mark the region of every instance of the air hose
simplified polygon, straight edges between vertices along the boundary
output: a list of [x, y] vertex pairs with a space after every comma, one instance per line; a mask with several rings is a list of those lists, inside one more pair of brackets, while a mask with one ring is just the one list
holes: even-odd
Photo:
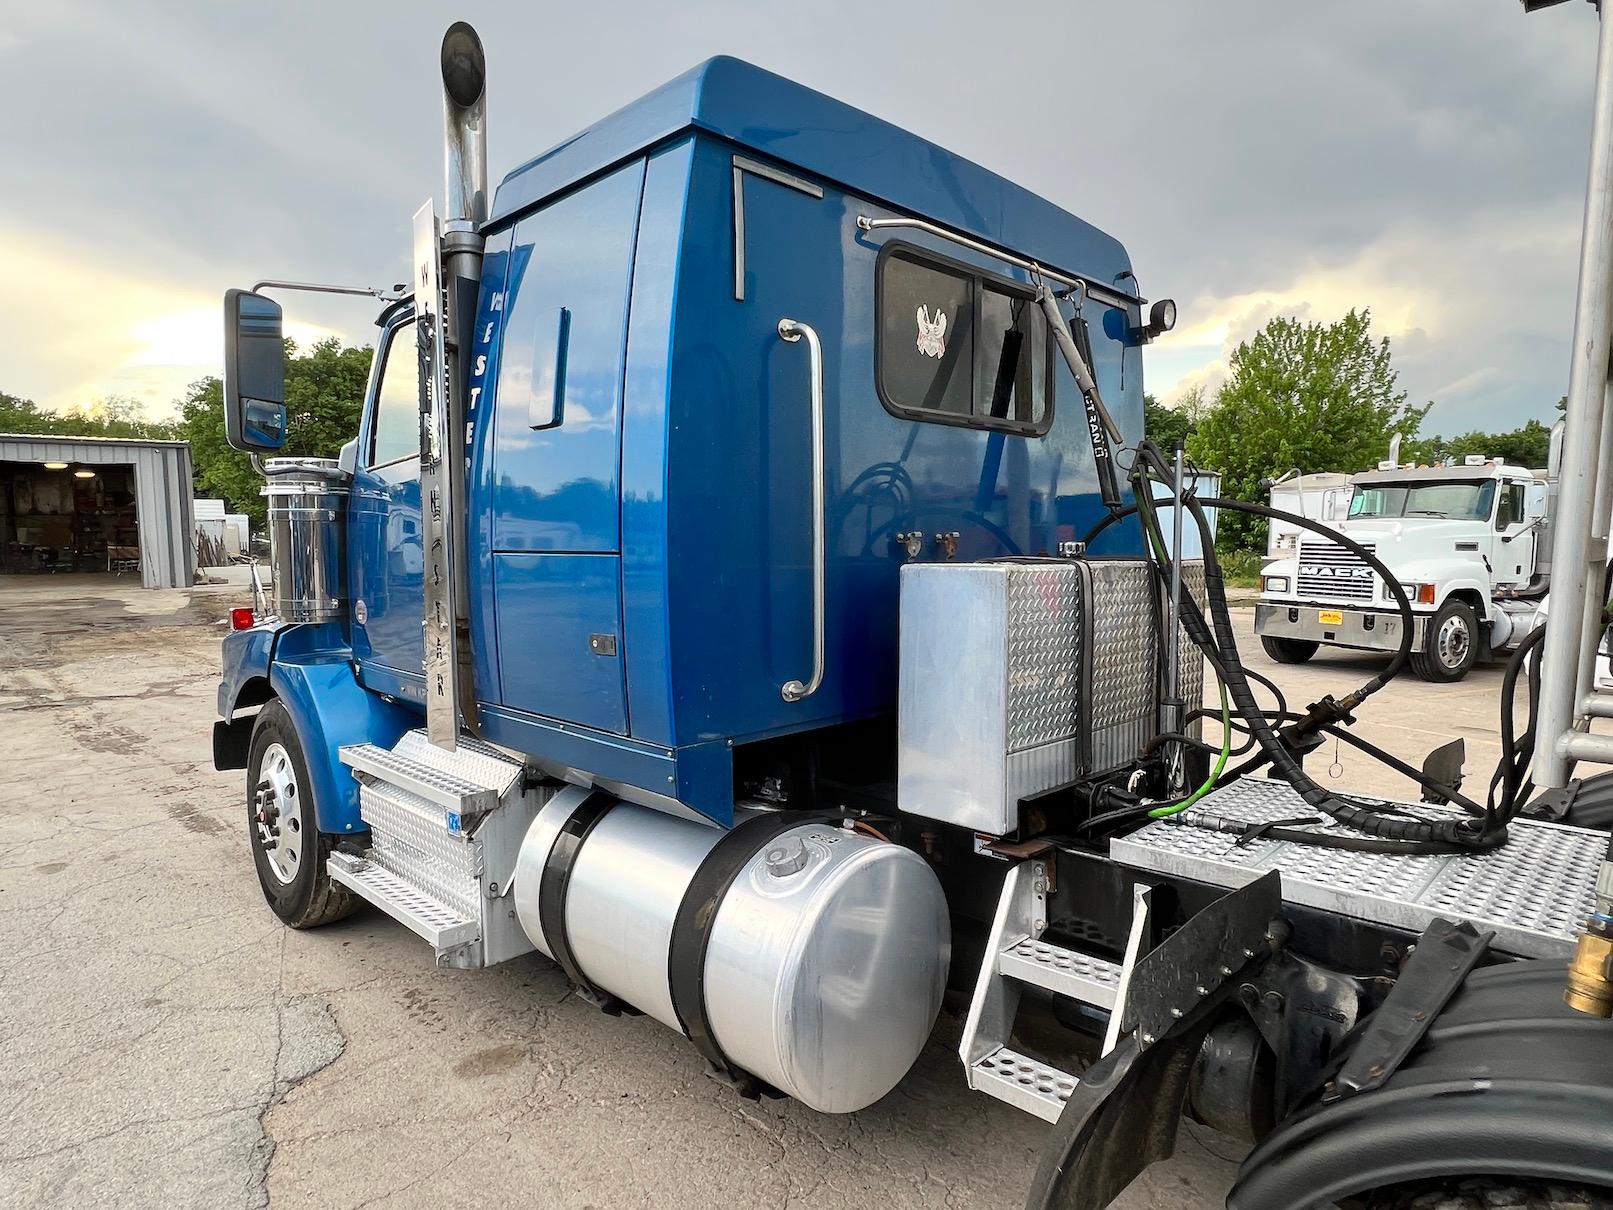
[[[1267, 720], [1242, 669], [1225, 594], [1225, 586], [1203, 504], [1226, 506], [1292, 521], [1342, 543], [1373, 567], [1393, 593], [1405, 619], [1400, 648], [1390, 666], [1340, 701], [1327, 697], [1314, 705], [1299, 726], [1301, 732], [1352, 720], [1349, 713], [1391, 680], [1410, 656], [1410, 604], [1394, 576], [1361, 544], [1311, 521], [1274, 510], [1216, 499], [1202, 502], [1191, 494], [1178, 504], [1187, 507], [1199, 530], [1204, 551], [1206, 593], [1210, 609], [1209, 623], [1191, 597], [1183, 599], [1183, 628], [1214, 665], [1224, 687], [1276, 775], [1293, 786], [1308, 805], [1348, 828], [1367, 834], [1359, 838], [1291, 829], [1275, 829], [1267, 834], [1318, 846], [1398, 853], [1448, 853], [1490, 849], [1505, 842], [1505, 827], [1476, 804], [1463, 803], [1487, 819], [1426, 820], [1376, 812], [1332, 793], [1306, 775], [1300, 761]], [[1157, 450], [1145, 441], [1138, 446], [1138, 464], [1133, 471], [1133, 498], [1157, 557], [1168, 566], [1147, 477], [1151, 469], [1161, 480], [1167, 472]]]

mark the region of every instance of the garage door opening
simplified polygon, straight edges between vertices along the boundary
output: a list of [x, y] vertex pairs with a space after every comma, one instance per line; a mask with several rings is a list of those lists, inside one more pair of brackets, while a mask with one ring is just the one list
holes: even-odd
[[33, 463], [0, 461], [0, 574], [83, 572], [139, 575], [141, 559], [135, 467], [123, 464], [84, 464], [60, 461]]

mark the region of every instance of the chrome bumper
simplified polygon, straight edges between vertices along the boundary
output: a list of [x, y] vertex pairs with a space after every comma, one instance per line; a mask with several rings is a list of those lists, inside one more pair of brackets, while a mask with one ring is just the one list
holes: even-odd
[[[1402, 620], [1398, 611], [1382, 611], [1300, 604], [1256, 604], [1256, 635], [1307, 641], [1361, 649], [1391, 652], [1398, 650], [1402, 635]], [[1422, 650], [1430, 615], [1415, 615], [1413, 624], [1412, 650]], [[1342, 615], [1342, 621], [1337, 624], [1319, 622], [1319, 612], [1330, 607]]]

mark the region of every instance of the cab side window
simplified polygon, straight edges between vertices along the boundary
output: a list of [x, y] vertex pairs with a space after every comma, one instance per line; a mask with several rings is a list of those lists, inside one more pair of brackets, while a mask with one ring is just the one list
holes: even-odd
[[877, 389], [886, 409], [899, 417], [1004, 430], [1039, 437], [1050, 427], [1053, 399], [1052, 343], [1044, 314], [1029, 288], [907, 245], [892, 244], [881, 255], [878, 268]]
[[367, 465], [372, 468], [419, 455], [418, 360], [413, 319], [392, 328], [381, 355], [384, 359], [376, 395], [375, 410], [371, 427], [371, 448]]
[[1496, 515], [1495, 527], [1497, 531], [1502, 531], [1524, 520], [1524, 493], [1522, 484], [1514, 482], [1507, 482], [1502, 489]]

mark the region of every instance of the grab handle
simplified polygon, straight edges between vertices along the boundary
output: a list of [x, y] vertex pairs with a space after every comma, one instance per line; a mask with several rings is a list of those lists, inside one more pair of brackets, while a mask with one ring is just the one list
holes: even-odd
[[790, 318], [781, 318], [777, 329], [781, 339], [793, 344], [805, 338], [809, 353], [812, 448], [812, 564], [813, 580], [813, 664], [810, 679], [806, 682], [791, 679], [781, 687], [781, 695], [786, 702], [800, 701], [816, 692], [821, 685], [825, 671], [826, 584], [826, 506], [823, 365], [822, 346], [817, 332], [809, 324]]

